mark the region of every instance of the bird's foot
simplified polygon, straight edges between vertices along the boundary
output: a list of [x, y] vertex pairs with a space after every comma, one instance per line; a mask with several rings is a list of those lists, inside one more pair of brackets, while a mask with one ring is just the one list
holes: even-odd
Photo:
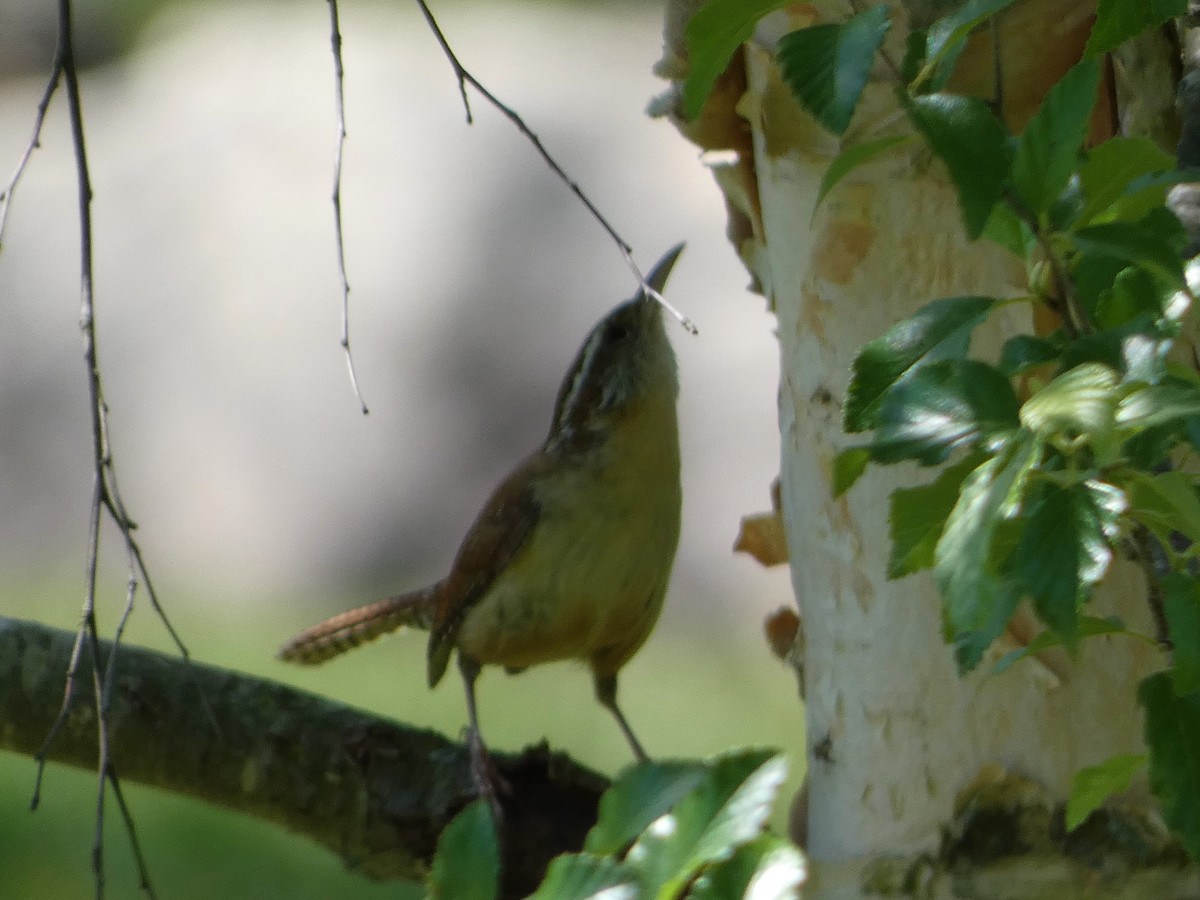
[[477, 730], [468, 727], [467, 732], [467, 741], [469, 752], [472, 779], [479, 796], [486, 799], [491, 807], [495, 821], [499, 825], [502, 819], [502, 810], [499, 800], [500, 794], [511, 795], [511, 787], [495, 766]]

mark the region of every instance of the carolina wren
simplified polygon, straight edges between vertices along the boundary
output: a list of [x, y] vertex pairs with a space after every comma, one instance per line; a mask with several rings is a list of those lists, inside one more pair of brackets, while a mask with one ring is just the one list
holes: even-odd
[[[473, 771], [480, 790], [493, 797], [476, 708], [475, 683], [483, 665], [501, 665], [511, 674], [541, 663], [571, 659], [584, 660], [592, 669], [596, 698], [615, 718], [639, 762], [648, 758], [617, 704], [617, 673], [645, 642], [661, 611], [679, 536], [681, 503], [680, 456], [676, 406], [678, 387], [676, 362], [657, 302], [643, 291], [605, 316], [588, 334], [558, 392], [549, 434], [541, 448], [522, 461], [496, 488], [465, 537], [448, 575], [433, 585], [348, 611], [310, 628], [286, 644], [278, 655], [288, 661], [313, 665], [405, 625], [429, 629], [428, 680], [431, 688], [441, 680], [454, 650], [464, 680]], [[671, 249], [652, 270], [646, 282], [660, 293], [683, 244]]]

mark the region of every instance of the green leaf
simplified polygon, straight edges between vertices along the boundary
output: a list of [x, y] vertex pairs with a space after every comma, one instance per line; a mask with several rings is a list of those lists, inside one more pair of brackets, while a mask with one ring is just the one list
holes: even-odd
[[[1142, 382], [1152, 384], [1160, 382], [1167, 376], [1166, 363], [1172, 342], [1157, 335], [1148, 334], [1140, 329], [1149, 327], [1144, 313], [1126, 323], [1121, 327], [1131, 329], [1121, 340], [1122, 359], [1124, 372], [1123, 379], [1126, 385]], [[1126, 279], [1123, 272], [1117, 279], [1118, 284], [1131, 283], [1137, 279]], [[1117, 416], [1118, 426], [1122, 421], [1122, 404], [1118, 404]]]
[[870, 451], [865, 448], [851, 448], [837, 454], [834, 461], [834, 496], [839, 497], [848, 490], [862, 475], [870, 458]]
[[852, 146], [842, 151], [828, 167], [822, 179], [814, 209], [814, 214], [830, 190], [853, 170], [866, 163], [878, 155], [895, 146], [911, 139], [907, 136], [892, 136]]
[[1013, 186], [1034, 214], [1040, 218], [1048, 211], [1052, 202], [1062, 193], [1075, 169], [1079, 154], [1087, 133], [1092, 109], [1096, 101], [1100, 70], [1097, 60], [1084, 60], [1073, 67], [1049, 91], [1018, 141], [1011, 172]]
[[1008, 178], [1011, 153], [1006, 133], [985, 102], [977, 98], [939, 93], [919, 97], [907, 102], [909, 116], [935, 153], [945, 164], [957, 192], [967, 234], [973, 241], [981, 234]]
[[1128, 789], [1134, 776], [1146, 766], [1148, 757], [1144, 754], [1118, 754], [1097, 765], [1081, 769], [1075, 774], [1067, 804], [1065, 822], [1067, 830], [1071, 831], [1081, 825], [1092, 812], [1100, 807], [1108, 797]]
[[615, 854], [621, 851], [653, 821], [666, 813], [704, 779], [708, 769], [704, 764], [688, 762], [652, 762], [626, 769], [601, 798], [597, 822], [585, 838], [584, 849], [593, 854]]
[[888, 568], [888, 578], [896, 579], [934, 565], [936, 547], [946, 525], [947, 520], [957, 501], [964, 480], [981, 462], [981, 456], [973, 455], [953, 466], [947, 467], [936, 480], [926, 485], [910, 489], [897, 489], [890, 495], [889, 520], [892, 548]]
[[1100, 293], [1091, 313], [1098, 326], [1103, 329], [1119, 328], [1133, 321], [1144, 314], [1157, 318], [1161, 313], [1163, 302], [1161, 283], [1142, 268], [1132, 267], [1122, 268], [1112, 280], [1110, 289]]
[[750, 38], [758, 21], [772, 11], [787, 4], [788, 0], [710, 0], [693, 14], [686, 27], [685, 36], [688, 52], [688, 72], [682, 92], [682, 107], [686, 119], [694, 119], [700, 112], [719, 76], [723, 73], [736, 49]]
[[935, 550], [935, 573], [944, 601], [951, 636], [957, 642], [967, 635], [976, 635], [971, 651], [960, 656], [960, 667], [971, 668], [986, 645], [980, 635], [997, 634], [1005, 627], [1003, 621], [996, 627], [997, 609], [1015, 605], [1020, 596], [1003, 589], [992, 555], [993, 540], [1000, 524], [1018, 510], [1027, 478], [1041, 457], [1042, 445], [1030, 434], [1020, 433], [1003, 445], [995, 456], [980, 465], [966, 479]]
[[1172, 674], [1175, 692], [1180, 696], [1200, 693], [1200, 586], [1194, 577], [1173, 571], [1163, 579], [1164, 606], [1173, 652], [1172, 659], [1173, 665]]
[[822, 125], [837, 134], [843, 133], [848, 126], [866, 83], [875, 55], [890, 25], [887, 5], [879, 4], [853, 16], [845, 22], [815, 25], [786, 34], [779, 41], [777, 56], [783, 78], [796, 98]]
[[955, 450], [973, 445], [983, 439], [1011, 431], [1018, 427], [1018, 402], [1009, 380], [995, 368], [975, 360], [950, 359], [923, 366], [915, 374], [898, 384], [888, 393], [880, 410], [875, 437], [869, 447], [873, 461], [888, 464], [911, 459], [928, 466], [940, 463]]
[[1071, 239], [1078, 250], [1103, 254], [1126, 263], [1142, 267], [1150, 273], [1166, 279], [1176, 287], [1183, 287], [1183, 264], [1178, 254], [1167, 241], [1141, 223], [1121, 222], [1112, 222], [1085, 227], [1071, 234]]
[[1124, 429], [1141, 430], [1163, 424], [1173, 424], [1200, 414], [1200, 387], [1173, 381], [1155, 385], [1142, 386], [1125, 396], [1116, 407], [1116, 423]]
[[437, 850], [428, 878], [429, 897], [439, 900], [493, 900], [497, 896], [500, 861], [499, 851], [491, 809], [487, 800], [479, 799], [467, 806], [446, 826], [438, 840]]
[[1185, 15], [1187, 11], [1187, 0], [1099, 0], [1095, 22], [1084, 53], [1088, 56], [1097, 56], [1109, 51], [1145, 30], [1159, 26], [1170, 18]]
[[1096, 216], [1097, 222], [1119, 221], [1136, 222], [1142, 219], [1150, 213], [1163, 207], [1169, 190], [1177, 184], [1192, 183], [1200, 180], [1200, 170], [1194, 168], [1163, 171], [1139, 176], [1133, 180], [1119, 198], [1106, 210]]
[[964, 358], [968, 352], [972, 331], [985, 320], [997, 301], [984, 297], [957, 297], [930, 302], [908, 318], [892, 326], [885, 334], [863, 346], [854, 361], [852, 378], [843, 414], [846, 431], [853, 433], [875, 428], [879, 410], [885, 396], [895, 385], [909, 377], [922, 366], [941, 359]]
[[[1037, 654], [1063, 643], [1061, 637], [1052, 631], [1043, 631], [1025, 645], [1007, 653], [997, 661], [992, 670], [992, 675], [998, 675], [1020, 660]], [[1101, 618], [1086, 616], [1078, 616], [1079, 638], [1118, 634], [1142, 640], [1150, 644], [1155, 644], [1153, 640], [1145, 636], [1128, 630], [1118, 617]]]
[[1153, 475], [1142, 472], [1132, 471], [1127, 474], [1125, 484], [1130, 503], [1129, 516], [1150, 528], [1164, 543], [1168, 541], [1172, 532], [1178, 532], [1194, 544], [1200, 544], [1200, 507], [1193, 476], [1177, 470], [1169, 470]]
[[1045, 338], [1021, 334], [1007, 340], [1002, 349], [999, 369], [1009, 377], [1015, 377], [1023, 374], [1034, 368], [1057, 361], [1062, 352], [1062, 348], [1058, 342]]
[[1175, 160], [1147, 136], [1133, 137], [1114, 137], [1088, 151], [1086, 159], [1079, 171], [1080, 182], [1086, 199], [1085, 205], [1078, 220], [1085, 224], [1101, 216], [1124, 196], [1127, 190], [1139, 177], [1175, 169]]
[[968, 626], [960, 624], [960, 628], [951, 634], [956, 664], [960, 674], [970, 672], [978, 666], [989, 647], [1006, 629], [1022, 598], [1019, 584], [1015, 580], [1005, 577], [997, 578], [989, 574], [982, 583], [986, 586], [987, 594], [977, 608], [978, 619]]
[[786, 761], [774, 751], [748, 750], [719, 757], [712, 763], [706, 778], [670, 812], [652, 823], [629, 851], [626, 861], [638, 874], [643, 896], [676, 897], [704, 866], [730, 857], [736, 848], [758, 837], [770, 814], [773, 800], [786, 774]]
[[927, 31], [915, 28], [908, 32], [905, 43], [905, 54], [900, 66], [902, 83], [910, 86], [918, 76], [926, 61]]
[[1022, 582], [1040, 618], [1072, 649], [1077, 644], [1080, 634], [1078, 608], [1086, 593], [1106, 572], [1113, 555], [1108, 538], [1124, 505], [1124, 498], [1116, 489], [1102, 483], [1076, 484], [1064, 488], [1049, 482], [1041, 482], [1034, 487], [1026, 501], [1024, 530], [1014, 555], [1014, 573]]
[[1145, 711], [1145, 735], [1150, 754], [1149, 779], [1154, 794], [1159, 799], [1164, 820], [1180, 838], [1193, 861], [1200, 859], [1200, 694], [1176, 695], [1169, 670], [1149, 676], [1139, 686], [1139, 700]]
[[1036, 242], [1034, 237], [1028, 226], [1016, 214], [1008, 204], [998, 203], [993, 207], [984, 229], [983, 236], [1007, 250], [1015, 256], [1023, 260], [1028, 258]]
[[1028, 400], [1020, 410], [1021, 423], [1044, 438], [1056, 434], [1082, 434], [1100, 442], [1106, 441], [1114, 430], [1118, 400], [1118, 375], [1114, 370], [1100, 363], [1083, 363], [1061, 374]]
[[952, 66], [943, 64], [952, 61], [950, 57], [956, 58], [969, 34], [986, 19], [1012, 4], [1016, 0], [969, 0], [955, 11], [937, 21], [929, 28], [925, 53], [925, 69], [916, 80], [921, 81], [933, 76], [940, 69], [940, 80], [945, 81], [949, 76]]
[[729, 859], [716, 865], [701, 875], [687, 895], [690, 900], [735, 900], [740, 897], [755, 900], [793, 900], [805, 878], [806, 866], [803, 855], [792, 843], [771, 835], [763, 835], [739, 847]]
[[636, 900], [639, 895], [635, 874], [631, 868], [613, 858], [582, 853], [561, 855], [550, 862], [543, 882], [529, 900], [590, 900], [602, 892], [604, 900]]

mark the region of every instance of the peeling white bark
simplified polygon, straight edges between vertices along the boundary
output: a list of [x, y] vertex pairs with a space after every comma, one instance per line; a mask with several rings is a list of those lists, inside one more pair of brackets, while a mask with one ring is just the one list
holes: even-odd
[[[946, 855], [956, 837], [986, 821], [969, 813], [982, 782], [1010, 815], [1026, 822], [1030, 808], [1052, 832], [1055, 807], [1066, 799], [1074, 772], [1116, 754], [1143, 751], [1135, 682], [1164, 663], [1154, 647], [1126, 638], [1089, 639], [1074, 662], [1063, 655], [1025, 661], [994, 677], [988, 671], [1003, 647], [968, 677], [960, 678], [941, 635], [940, 597], [928, 573], [888, 582], [888, 497], [894, 488], [928, 482], [935, 474], [912, 465], [870, 470], [845, 498], [833, 499], [831, 466], [835, 453], [856, 442], [841, 430], [841, 412], [854, 356], [860, 346], [931, 299], [960, 295], [1010, 296], [1024, 292], [1024, 266], [991, 243], [966, 241], [955, 195], [945, 173], [919, 141], [902, 145], [848, 176], [812, 216], [820, 179], [841, 145], [798, 107], [781, 81], [771, 49], [771, 37], [820, 18], [819, 4], [794, 4], [788, 22], [764, 21], [756, 41], [744, 48], [745, 90], [734, 108], [751, 128], [753, 165], [727, 166], [719, 179], [732, 208], [731, 237], [778, 314], [781, 361], [780, 412], [783, 506], [803, 639], [809, 751], [807, 846], [813, 865], [807, 897], [860, 897], [885, 888], [923, 896], [1074, 896], [1085, 884], [1105, 885], [1099, 896], [1187, 896], [1195, 882], [1171, 874], [1132, 878], [1101, 876], [1050, 840], [1039, 851], [1020, 841], [1005, 862]], [[845, 140], [847, 145], [905, 129], [886, 70], [868, 89]], [[1120, 615], [1130, 627], [1152, 635], [1141, 579], [1131, 567], [1121, 565], [1088, 612]], [[1005, 336], [1030, 327], [1010, 313], [977, 334], [975, 351], [994, 359]], [[1070, 4], [1044, 0], [1058, 37], [1087, 23]], [[693, 139], [737, 130], [715, 128], [711, 118], [690, 129]], [[895, 28], [888, 46], [904, 46]], [[1039, 0], [1019, 8], [1026, 17]], [[721, 86], [742, 83], [734, 73]]]

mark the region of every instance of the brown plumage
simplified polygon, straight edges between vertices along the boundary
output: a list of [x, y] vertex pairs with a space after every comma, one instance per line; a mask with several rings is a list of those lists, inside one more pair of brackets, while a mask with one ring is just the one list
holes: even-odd
[[[549, 433], [542, 447], [522, 461], [495, 489], [466, 535], [447, 577], [426, 588], [351, 610], [305, 631], [282, 648], [281, 658], [300, 663], [318, 663], [401, 626], [429, 628], [428, 682], [436, 686], [456, 651], [465, 686], [474, 775], [481, 791], [494, 798], [476, 712], [474, 684], [483, 665], [498, 665], [511, 672], [554, 660], [580, 659], [592, 669], [597, 699], [613, 714], [638, 760], [647, 758], [617, 704], [617, 673], [647, 639], [660, 613], [679, 536], [681, 496], [675, 360], [656, 301], [642, 293], [611, 311], [589, 332], [559, 390]], [[666, 254], [646, 280], [660, 292], [683, 245]]]
[[442, 581], [423, 589], [387, 598], [343, 612], [305, 630], [286, 643], [278, 652], [278, 659], [303, 665], [316, 665], [403, 627], [416, 628], [427, 631], [431, 628]]

